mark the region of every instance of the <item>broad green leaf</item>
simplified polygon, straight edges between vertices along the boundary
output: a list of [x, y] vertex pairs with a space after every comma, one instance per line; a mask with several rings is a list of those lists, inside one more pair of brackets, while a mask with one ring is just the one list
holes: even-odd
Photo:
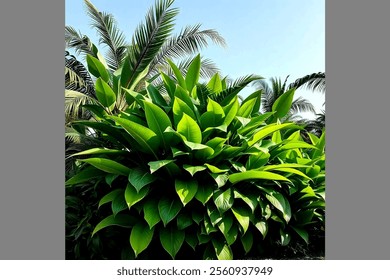
[[263, 241], [264, 240], [268, 232], [268, 224], [266, 220], [262, 220], [260, 221], [256, 223], [255, 222], [255, 227], [259, 230], [263, 237]]
[[300, 192], [303, 194], [305, 194], [298, 199], [300, 200], [304, 198], [311, 198], [316, 197], [316, 195], [313, 189], [311, 188], [313, 187], [308, 186], [307, 187], [301, 190]]
[[143, 95], [137, 92], [124, 88], [123, 88], [125, 92], [125, 96], [127, 104], [131, 105], [134, 102], [136, 102], [140, 107], [144, 109], [144, 101], [148, 99]]
[[215, 250], [216, 255], [219, 261], [220, 260], [233, 260], [233, 253], [231, 249], [228, 245], [221, 241], [217, 239], [213, 239], [212, 242], [213, 245]]
[[195, 157], [203, 161], [213, 155], [214, 151], [213, 149], [206, 145], [202, 144], [200, 144], [188, 141], [184, 141], [184, 144], [192, 150], [195, 151]]
[[149, 65], [142, 70], [143, 71], [136, 73], [133, 70], [130, 77], [130, 79], [127, 79], [124, 83], [124, 88], [126, 88], [132, 91], [133, 90], [134, 90], [137, 85], [146, 77], [149, 72]]
[[213, 177], [213, 178], [217, 184], [218, 188], [220, 188], [224, 186], [227, 182], [229, 179], [229, 175], [227, 173], [223, 174], [218, 174], [210, 173], [210, 176]]
[[209, 98], [208, 99], [207, 110], [208, 112], [212, 112], [216, 115], [218, 115], [222, 117], [222, 119], [225, 115], [225, 113], [221, 105], [216, 102], [213, 100]]
[[114, 225], [128, 228], [132, 226], [134, 222], [134, 219], [130, 218], [132, 217], [124, 214], [118, 215], [120, 214], [116, 215], [117, 216], [112, 215], [105, 218], [97, 224], [93, 231], [92, 236], [96, 234], [99, 231], [109, 226], [113, 226]]
[[105, 67], [102, 62], [101, 62], [96, 58], [88, 54], [87, 54], [86, 58], [88, 70], [91, 74], [97, 78], [100, 78], [107, 82], [109, 81], [109, 75]]
[[105, 204], [113, 201], [119, 193], [121, 193], [124, 191], [121, 189], [115, 189], [106, 195], [99, 201], [98, 208]]
[[309, 166], [304, 164], [290, 163], [283, 163], [281, 164], [263, 166], [265, 167], [261, 169], [263, 170], [266, 171], [270, 170], [273, 170], [281, 168], [306, 168]]
[[207, 166], [207, 167], [212, 173], [216, 174], [220, 173], [224, 173], [230, 170], [228, 169], [229, 168], [221, 169], [217, 167], [206, 163], [205, 166]]
[[279, 130], [288, 128], [289, 127], [293, 126], [293, 124], [291, 123], [285, 123], [281, 124], [273, 124], [263, 127], [257, 132], [256, 132], [252, 138], [252, 140], [248, 141], [248, 145], [251, 146], [253, 145], [267, 136]]
[[188, 68], [185, 79], [186, 84], [186, 88], [190, 91], [191, 91], [193, 87], [197, 84], [200, 76], [200, 72], [201, 62], [200, 55], [197, 55], [192, 61]]
[[213, 112], [209, 112], [209, 111], [202, 114], [199, 121], [201, 126], [203, 130], [206, 130], [208, 128], [212, 128], [220, 126], [222, 123], [223, 119], [221, 115], [217, 115]]
[[233, 244], [237, 239], [238, 235], [238, 225], [237, 227], [234, 223], [231, 228], [228, 232], [228, 233], [225, 237], [225, 239], [227, 243], [229, 246]]
[[181, 73], [179, 69], [172, 61], [168, 59], [167, 61], [171, 67], [175, 75], [176, 79], [181, 87], [185, 89], [186, 87], [186, 83], [184, 78]]
[[257, 171], [252, 170], [248, 171], [229, 175], [229, 181], [234, 184], [245, 180], [253, 180], [257, 179], [270, 180], [276, 180], [289, 181], [290, 183], [290, 180], [278, 174], [266, 171]]
[[196, 180], [192, 180], [184, 181], [176, 179], [175, 182], [175, 189], [180, 199], [184, 206], [190, 202], [194, 197], [197, 191], [198, 187], [198, 183]]
[[156, 89], [153, 85], [146, 82], [146, 89], [149, 96], [153, 102], [153, 103], [162, 107], [166, 107], [167, 106], [167, 102], [157, 88]]
[[229, 235], [229, 232], [233, 224], [233, 218], [229, 215], [224, 215], [224, 216], [220, 222], [218, 223], [218, 227], [222, 233], [225, 237], [226, 239]]
[[310, 210], [305, 210], [299, 211], [294, 214], [296, 222], [298, 225], [303, 226], [307, 224], [311, 223], [314, 215], [314, 210], [312, 209], [308, 209]]
[[210, 80], [207, 85], [208, 89], [212, 91], [212, 92], [217, 94], [221, 92], [222, 90], [222, 85], [220, 77], [218, 73], [215, 73], [213, 77]]
[[199, 201], [204, 205], [205, 205], [207, 201], [211, 198], [213, 194], [213, 190], [212, 186], [205, 184], [199, 184], [198, 187], [197, 194], [196, 192], [195, 198]]
[[207, 214], [210, 219], [210, 221], [213, 227], [215, 227], [222, 219], [221, 215], [216, 207], [212, 204], [208, 204], [207, 207]]
[[92, 166], [88, 166], [66, 181], [65, 184], [67, 186], [74, 185], [90, 181], [92, 179], [93, 179], [104, 176], [106, 173]]
[[163, 144], [165, 148], [168, 148], [170, 144], [169, 139], [165, 133], [164, 135], [164, 131], [165, 131], [167, 127], [171, 127], [172, 125], [170, 120], [166, 113], [159, 107], [152, 103], [144, 101], [145, 114], [148, 126], [157, 135], [159, 139]]
[[[190, 155], [190, 153], [186, 152], [183, 151], [177, 148], [173, 147], [171, 147], [172, 155], [174, 158], [179, 156]], [[188, 166], [189, 168], [189, 165], [185, 165]], [[184, 165], [183, 166], [184, 168]], [[206, 167], [205, 168], [206, 170]]]
[[283, 150], [298, 149], [317, 149], [316, 147], [312, 145], [302, 141], [290, 141], [288, 142], [277, 149], [278, 150], [285, 151]]
[[248, 229], [250, 221], [250, 218], [251, 212], [245, 208], [242, 208], [234, 207], [230, 210], [232, 210], [232, 212], [241, 226], [243, 230], [244, 235]]
[[190, 93], [189, 91], [179, 85], [177, 85], [176, 88], [174, 95], [177, 98], [185, 102], [188, 107], [195, 112], [196, 111], [195, 109], [194, 102], [195, 104], [194, 99], [191, 98]]
[[104, 108], [100, 105], [92, 104], [85, 104], [81, 106], [81, 107], [91, 112], [96, 116], [101, 119], [102, 119], [108, 115]]
[[192, 219], [193, 219], [195, 223], [199, 225], [199, 224], [204, 218], [204, 217], [203, 213], [195, 211], [192, 211], [192, 215], [191, 213]]
[[315, 145], [318, 143], [319, 139], [317, 136], [311, 133], [308, 133], [308, 135], [312, 144]]
[[185, 240], [190, 247], [195, 251], [196, 247], [198, 244], [198, 239], [196, 234], [194, 233], [188, 233], [187, 231], [185, 238]]
[[184, 136], [186, 139], [188, 141], [196, 143], [201, 143], [202, 139], [202, 134], [200, 129], [197, 123], [189, 116], [187, 114], [183, 113], [183, 117], [182, 118], [179, 122], [177, 126], [177, 132]]
[[103, 158], [89, 158], [87, 159], [80, 159], [77, 161], [85, 162], [99, 169], [108, 173], [118, 174], [119, 175], [128, 176], [130, 169], [127, 167], [115, 161]]
[[289, 173], [291, 173], [304, 177], [305, 179], [312, 180], [312, 179], [302, 172], [296, 169], [292, 168], [286, 168], [280, 167], [282, 168], [275, 168], [272, 170], [279, 171]]
[[282, 194], [276, 192], [271, 195], [267, 194], [265, 195], [271, 204], [275, 206], [275, 208], [281, 211], [283, 215], [283, 217], [287, 223], [290, 221], [291, 217], [291, 209], [290, 204], [288, 201]]
[[225, 191], [218, 190], [214, 193], [213, 198], [214, 202], [217, 207], [218, 210], [221, 214], [225, 212], [231, 208], [234, 202], [234, 197], [233, 192], [231, 188], [230, 188]]
[[205, 232], [208, 236], [209, 235], [214, 232], [217, 232], [218, 231], [217, 228], [215, 228], [211, 222], [209, 217], [206, 214], [203, 221], [204, 222], [204, 226]]
[[253, 107], [251, 116], [256, 113], [258, 113], [261, 105], [261, 96], [263, 92], [263, 90], [259, 90], [254, 92], [244, 99], [243, 104], [250, 100], [255, 99], [256, 101]]
[[127, 89], [128, 83], [130, 80], [132, 73], [130, 62], [130, 57], [128, 56], [125, 57], [121, 71], [120, 78], [121, 86]]
[[143, 188], [138, 192], [137, 191], [130, 183], [128, 183], [125, 192], [125, 199], [127, 204], [129, 208], [138, 202], [145, 198], [149, 191], [149, 187], [148, 186]]
[[275, 112], [274, 118], [282, 119], [289, 111], [291, 107], [293, 100], [295, 89], [293, 88], [287, 91], [277, 98], [272, 107], [272, 111]]
[[105, 182], [110, 186], [112, 186], [113, 181], [117, 178], [118, 178], [119, 175], [117, 174], [107, 174], [105, 177]]
[[114, 127], [111, 125], [107, 123], [98, 122], [92, 121], [75, 121], [77, 122], [73, 122], [78, 125], [82, 125], [102, 132], [117, 140], [120, 143], [127, 146], [129, 142], [126, 137], [122, 134], [121, 128]]
[[202, 171], [208, 168], [204, 166], [193, 166], [185, 164], [184, 163], [183, 167], [185, 170], [191, 174], [191, 176], [194, 176], [195, 173]]
[[238, 128], [238, 133], [242, 135], [246, 135], [252, 132], [256, 129], [263, 125], [266, 120], [275, 113], [271, 112], [268, 112], [259, 116], [249, 119], [237, 118], [243, 123], [243, 127], [239, 129]]
[[175, 259], [176, 254], [177, 254], [181, 247], [184, 241], [185, 237], [185, 232], [177, 229], [172, 226], [170, 227], [161, 229], [160, 234], [160, 241], [164, 249], [169, 253], [173, 260], [174, 259]]
[[72, 156], [88, 155], [95, 154], [127, 154], [127, 152], [122, 150], [118, 150], [103, 148], [93, 148], [77, 153], [73, 154]]
[[159, 214], [164, 225], [164, 228], [171, 221], [176, 217], [182, 208], [182, 204], [177, 200], [173, 198], [164, 197], [159, 201], [158, 206]]
[[156, 134], [150, 129], [132, 121], [117, 117], [113, 116], [111, 116], [112, 119], [126, 130], [136, 141], [139, 145], [145, 149], [148, 153], [153, 154], [158, 150], [159, 142]]
[[125, 199], [124, 192], [122, 189], [121, 193], [118, 194], [112, 202], [111, 207], [112, 211], [115, 216], [120, 212], [126, 209], [128, 209], [128, 206], [126, 201]]
[[244, 201], [250, 208], [253, 214], [258, 204], [257, 198], [259, 197], [255, 194], [246, 194], [244, 195], [237, 190], [234, 190], [234, 198], [236, 199], [240, 199]]
[[162, 80], [163, 78], [164, 85], [171, 100], [171, 102], [173, 102], [175, 89], [176, 89], [176, 85], [175, 83], [169, 76], [162, 72], [160, 72], [161, 76]]
[[244, 248], [246, 255], [250, 251], [253, 245], [253, 235], [251, 231], [247, 231], [241, 238], [241, 241]]
[[282, 142], [282, 138], [281, 133], [280, 131], [275, 131], [272, 135], [272, 136], [271, 140], [275, 143], [277, 144], [281, 142]]
[[291, 237], [291, 235], [289, 233], [285, 232], [281, 229], [280, 228], [281, 244], [282, 246], [286, 246], [290, 243]]
[[192, 219], [188, 214], [182, 213], [178, 215], [176, 221], [177, 219], [177, 228], [180, 230], [182, 230], [193, 224], [193, 220]]
[[154, 231], [154, 228], [150, 229], [148, 225], [142, 221], [140, 221], [132, 228], [130, 236], [130, 242], [131, 246], [133, 249], [136, 257], [143, 251], [147, 248], [152, 240]]
[[142, 169], [140, 168], [136, 168], [131, 170], [128, 177], [128, 181], [134, 186], [138, 193], [143, 187], [155, 181], [157, 178], [149, 173], [150, 172], [146, 172]]
[[105, 107], [111, 108], [111, 106], [115, 103], [116, 99], [116, 96], [114, 92], [110, 86], [104, 81], [100, 78], [99, 77], [96, 81], [95, 88], [96, 96], [100, 103]]
[[223, 107], [223, 109], [225, 113], [225, 117], [223, 123], [224, 124], [227, 126], [229, 126], [236, 116], [240, 106], [239, 105], [238, 99], [236, 96], [227, 106]]
[[169, 164], [174, 162], [176, 160], [160, 160], [156, 161], [152, 161], [147, 164], [150, 166], [150, 172], [153, 173], [160, 169], [161, 168], [168, 165]]
[[157, 201], [153, 200], [148, 200], [144, 205], [143, 209], [144, 211], [144, 218], [145, 220], [148, 224], [150, 229], [153, 227], [161, 220], [159, 214]]
[[307, 231], [301, 228], [296, 227], [292, 226], [291, 227], [305, 242], [307, 245], [309, 242], [309, 235]]
[[269, 153], [260, 152], [255, 155], [250, 155], [246, 164], [246, 168], [249, 170], [252, 169], [256, 169], [261, 167], [265, 165], [269, 161], [270, 155]]
[[318, 150], [314, 151], [312, 158], [316, 158], [320, 156], [324, 151], [325, 150], [326, 134], [325, 130], [324, 130], [319, 140], [316, 145], [316, 146]]
[[194, 112], [184, 101], [177, 97], [174, 97], [173, 108], [173, 113], [174, 121], [176, 128], [183, 115], [183, 114], [187, 114], [189, 116], [193, 119], [196, 120], [196, 117]]

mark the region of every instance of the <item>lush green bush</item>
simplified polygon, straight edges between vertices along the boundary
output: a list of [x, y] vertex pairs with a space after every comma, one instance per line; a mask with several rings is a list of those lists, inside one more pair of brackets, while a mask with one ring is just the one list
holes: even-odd
[[[239, 103], [238, 94], [248, 83], [261, 77], [248, 76], [229, 84], [217, 74], [206, 84], [199, 83], [200, 57], [196, 56], [184, 78], [174, 63], [170, 62], [174, 77], [161, 73], [164, 82], [163, 89], [147, 83], [144, 91], [136, 92], [130, 88], [121, 88], [121, 74], [115, 77], [116, 84], [110, 83], [103, 65], [97, 60], [87, 60], [92, 74], [97, 77], [96, 92], [100, 105], [87, 105], [94, 117], [95, 121], [78, 121], [73, 125], [93, 132], [101, 141], [101, 145], [72, 155], [78, 159], [78, 171], [66, 182], [67, 192], [77, 197], [77, 192], [87, 189], [89, 194], [80, 202], [73, 198], [67, 208], [73, 219], [69, 219], [67, 248], [72, 257], [87, 258], [135, 259], [229, 259], [266, 257], [271, 251], [301, 240], [309, 244], [313, 230], [324, 231], [325, 183], [325, 133], [319, 138], [310, 134], [311, 144], [303, 141], [300, 133], [301, 127], [293, 123], [282, 123], [278, 121], [289, 111], [294, 95], [294, 89], [288, 91], [278, 98], [271, 113], [259, 114], [261, 91], [255, 92]], [[115, 105], [121, 92], [125, 94], [127, 107], [124, 111], [115, 112]], [[80, 217], [80, 207], [88, 203], [89, 216]], [[83, 252], [74, 253], [75, 244], [83, 248]]]

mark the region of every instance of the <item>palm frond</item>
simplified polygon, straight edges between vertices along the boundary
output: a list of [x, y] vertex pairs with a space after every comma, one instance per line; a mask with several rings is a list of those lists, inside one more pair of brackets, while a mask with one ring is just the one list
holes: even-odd
[[65, 90], [65, 119], [66, 123], [70, 123], [72, 121], [76, 119], [88, 119], [91, 115], [85, 111], [82, 107], [82, 105], [89, 104], [97, 104], [97, 100], [94, 98], [86, 94], [77, 91], [69, 90]]
[[226, 89], [219, 93], [210, 95], [210, 98], [219, 103], [225, 105], [229, 103], [241, 90], [247, 86], [252, 82], [257, 80], [262, 79], [262, 77], [257, 75], [247, 75], [242, 77], [241, 77], [229, 83]]
[[290, 111], [294, 114], [296, 114], [300, 112], [311, 112], [315, 114], [316, 113], [314, 105], [309, 101], [301, 97], [298, 97], [297, 99], [293, 101], [291, 107]]
[[88, 95], [94, 97], [96, 96], [94, 88], [94, 84], [92, 79], [88, 71], [84, 65], [73, 56], [66, 51], [65, 54], [65, 89], [77, 91]]
[[103, 12], [99, 12], [95, 6], [88, 0], [84, 0], [85, 4], [87, 8], [87, 14], [92, 20], [91, 26], [96, 29], [99, 36], [99, 44], [102, 44], [108, 47], [106, 58], [107, 64], [110, 69], [114, 71], [119, 68], [121, 64], [126, 53], [126, 45], [127, 45], [124, 34], [118, 28], [114, 17], [110, 14]]
[[326, 88], [325, 77], [325, 73], [321, 72], [317, 72], [319, 73], [314, 73], [303, 77], [296, 80], [295, 82], [291, 83], [288, 87], [289, 89], [294, 87], [298, 89], [299, 88], [305, 88], [312, 91], [319, 91], [323, 93], [325, 92]]
[[156, 66], [162, 64], [166, 64], [167, 59], [179, 58], [184, 56], [198, 53], [202, 48], [208, 47], [208, 41], [211, 40], [214, 44], [219, 45], [225, 47], [226, 43], [223, 37], [216, 31], [212, 29], [200, 30], [201, 25], [199, 24], [193, 26], [188, 26], [183, 29], [177, 36], [174, 36], [166, 40], [162, 46], [159, 52], [152, 61], [150, 66], [152, 69]]
[[137, 76], [148, 66], [160, 49], [166, 39], [170, 36], [174, 26], [174, 19], [178, 12], [178, 8], [170, 8], [174, 1], [172, 0], [163, 0], [156, 2], [155, 7], [150, 9], [146, 15], [145, 22], [140, 24], [136, 29], [132, 39], [131, 45], [128, 49], [130, 61], [131, 73], [132, 73], [127, 83], [128, 85], [132, 83]]
[[93, 45], [89, 38], [86, 36], [76, 31], [73, 27], [69, 26], [65, 26], [65, 38], [66, 48], [73, 49], [74, 49], [77, 55], [81, 54], [85, 55], [89, 54], [93, 56], [95, 56], [93, 52]]

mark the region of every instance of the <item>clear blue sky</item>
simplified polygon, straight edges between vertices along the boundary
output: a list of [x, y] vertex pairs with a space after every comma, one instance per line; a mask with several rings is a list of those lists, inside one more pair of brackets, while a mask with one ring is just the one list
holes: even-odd
[[[296, 79], [315, 72], [325, 72], [325, 0], [244, 0], [240, 1], [226, 0], [200, 0], [196, 1], [182, 0], [176, 0], [174, 6], [179, 8], [179, 14], [176, 19], [176, 34], [185, 26], [201, 23], [203, 29], [215, 29], [224, 37], [228, 45], [225, 49], [212, 44], [200, 54], [205, 57], [212, 59], [221, 70], [222, 74], [234, 78], [250, 74], [258, 74], [267, 79], [274, 77], [280, 77], [283, 81], [288, 74], [290, 83]], [[142, 21], [149, 8], [154, 4], [155, 0], [90, 0], [99, 10], [113, 14], [119, 27], [125, 34], [129, 41], [137, 25]], [[91, 38], [94, 43], [98, 43], [95, 31], [91, 29], [83, 0], [65, 0], [65, 24], [72, 26]], [[295, 97], [302, 96], [312, 102], [319, 113], [325, 100], [325, 95], [317, 92], [298, 90]], [[250, 93], [253, 88], [245, 89], [244, 93]], [[308, 113], [304, 117], [312, 117]]]

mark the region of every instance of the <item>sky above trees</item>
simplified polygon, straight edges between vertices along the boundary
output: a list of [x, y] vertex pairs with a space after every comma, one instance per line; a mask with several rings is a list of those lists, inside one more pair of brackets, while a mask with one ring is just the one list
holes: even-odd
[[[258, 74], [268, 80], [273, 77], [279, 77], [284, 80], [286, 76], [290, 75], [288, 82], [292, 82], [296, 79], [315, 72], [325, 72], [325, 0], [278, 0], [272, 1], [254, 0], [235, 1], [231, 0], [199, 1], [176, 0], [174, 6], [179, 8], [180, 12], [176, 21], [176, 33], [186, 26], [201, 23], [203, 29], [215, 29], [224, 37], [228, 47], [224, 49], [216, 45], [211, 45], [200, 54], [213, 60], [221, 70], [222, 75], [227, 75], [234, 79], [249, 74]], [[146, 13], [155, 2], [154, 0], [90, 0], [99, 10], [113, 14], [119, 27], [129, 40], [138, 24], [143, 21]], [[95, 31], [90, 28], [90, 23], [83, 0], [65, 0], [65, 24], [72, 26], [91, 38], [94, 43], [98, 43]], [[319, 113], [324, 107], [325, 95], [318, 92], [312, 92], [304, 90], [298, 90], [295, 97], [301, 96], [312, 102]], [[248, 94], [252, 92], [254, 88], [248, 88], [243, 92]], [[311, 113], [304, 113], [303, 117], [312, 117]]]

